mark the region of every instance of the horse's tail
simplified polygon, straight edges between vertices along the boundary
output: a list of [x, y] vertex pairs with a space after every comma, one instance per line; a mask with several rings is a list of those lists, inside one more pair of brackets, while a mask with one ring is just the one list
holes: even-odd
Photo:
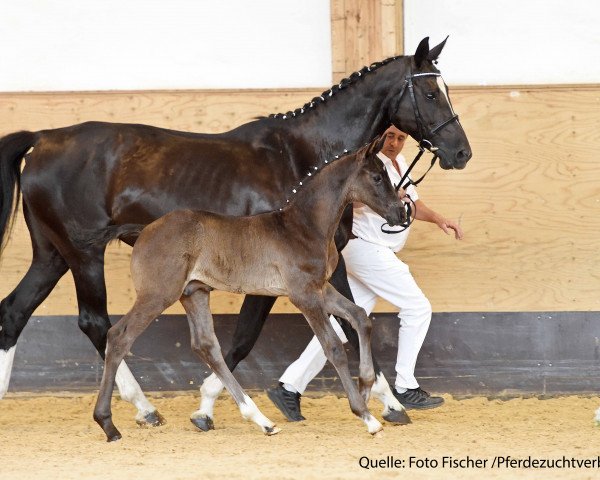
[[145, 225], [141, 224], [124, 224], [122, 225], [112, 225], [98, 230], [88, 231], [80, 231], [78, 235], [74, 235], [71, 239], [79, 249], [84, 249], [91, 247], [101, 245], [106, 245], [114, 240], [121, 239], [124, 237], [138, 237]]
[[24, 156], [30, 148], [34, 146], [37, 136], [36, 132], [22, 131], [10, 134], [0, 139], [0, 253], [7, 241], [14, 222], [16, 212], [18, 208], [20, 195], [20, 189], [21, 163]]

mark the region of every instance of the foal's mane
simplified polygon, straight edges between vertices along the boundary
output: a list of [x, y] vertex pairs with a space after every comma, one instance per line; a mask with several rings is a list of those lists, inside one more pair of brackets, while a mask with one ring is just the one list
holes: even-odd
[[404, 57], [405, 56], [393, 56], [379, 62], [375, 62], [368, 66], [365, 66], [358, 71], [354, 72], [348, 77], [342, 79], [339, 83], [334, 85], [328, 90], [323, 91], [320, 96], [315, 97], [301, 107], [295, 109], [295, 110], [284, 113], [279, 113], [271, 114], [267, 117], [257, 117], [258, 119], [267, 118], [289, 119], [305, 113], [309, 110], [315, 108], [318, 104], [325, 103], [328, 98], [362, 79], [365, 75], [375, 71], [391, 62]]
[[328, 166], [337, 160], [350, 155], [357, 155], [362, 149], [366, 149], [372, 142], [369, 142], [364, 145], [352, 151], [345, 149], [341, 155], [336, 155], [331, 159], [325, 159], [321, 165], [315, 166], [311, 166], [307, 174], [299, 181], [298, 185], [294, 185], [291, 192], [291, 196], [286, 198], [285, 204], [279, 209], [279, 211], [288, 206], [292, 201], [291, 197], [296, 195], [308, 182]]

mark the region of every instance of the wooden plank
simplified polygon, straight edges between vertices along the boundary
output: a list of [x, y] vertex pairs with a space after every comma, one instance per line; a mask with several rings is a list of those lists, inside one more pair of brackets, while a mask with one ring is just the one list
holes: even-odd
[[[474, 156], [464, 171], [445, 171], [435, 167], [420, 188], [421, 196], [426, 203], [447, 216], [460, 219], [466, 234], [465, 240], [457, 243], [430, 224], [416, 224], [401, 258], [406, 260], [420, 285], [431, 301], [435, 311], [577, 311], [600, 310], [600, 234], [600, 174], [595, 153], [600, 149], [600, 86], [555, 87], [465, 88], [451, 90], [454, 104], [472, 144]], [[297, 107], [315, 95], [316, 91], [256, 91], [252, 92], [166, 92], [43, 94], [0, 94], [0, 134], [21, 129], [40, 129], [66, 125], [90, 119], [148, 123], [183, 130], [216, 132], [226, 130], [249, 120], [254, 116]], [[30, 242], [23, 220], [19, 214], [15, 231], [0, 264], [0, 298], [4, 298], [24, 275], [31, 257]], [[116, 314], [126, 312], [133, 300], [128, 271], [129, 247], [116, 245], [109, 247], [106, 271], [109, 295], [109, 311]], [[71, 278], [68, 273], [36, 314], [76, 314], [75, 296]], [[237, 313], [242, 297], [228, 294], [215, 294], [212, 303], [216, 313]], [[276, 312], [295, 311], [285, 300], [278, 300]], [[377, 310], [390, 311], [391, 306], [380, 302]], [[415, 151], [411, 141], [406, 156]]]
[[398, 14], [397, 9], [402, 7], [402, 0], [371, 0], [367, 2], [359, 0], [331, 0], [332, 22], [332, 43], [333, 77], [336, 82], [366, 65], [398, 54], [398, 34], [402, 38], [403, 24], [398, 22]]
[[398, 23], [397, 12], [399, 2], [401, 5], [401, 0], [380, 0], [381, 6], [380, 10], [381, 12], [381, 32], [382, 58], [386, 58], [402, 54], [398, 51], [397, 36], [403, 33], [402, 23]]
[[334, 82], [337, 82], [345, 76], [346, 68], [346, 28], [345, 5], [344, 0], [331, 0], [331, 20], [332, 42], [332, 72]]
[[345, 0], [346, 24], [346, 73], [347, 75], [360, 68], [382, 58], [381, 31], [381, 5], [378, 0], [374, 0], [366, 2], [359, 0]]
[[404, 46], [404, 4], [403, 0], [396, 0], [395, 10], [396, 20], [396, 55], [405, 55]]

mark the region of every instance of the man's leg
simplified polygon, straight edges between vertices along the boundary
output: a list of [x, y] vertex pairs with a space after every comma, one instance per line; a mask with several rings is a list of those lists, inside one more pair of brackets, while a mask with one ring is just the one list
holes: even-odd
[[[300, 397], [304, 392], [308, 384], [323, 368], [327, 361], [325, 354], [316, 336], [313, 337], [298, 359], [291, 364], [280, 378], [278, 387], [268, 390], [267, 394], [273, 402], [286, 417], [290, 421], [301, 421], [305, 419], [300, 410]], [[346, 343], [347, 339], [341, 327], [334, 317], [330, 315], [329, 319], [336, 333], [342, 342]]]
[[398, 259], [395, 253], [389, 249], [358, 239], [351, 240], [344, 251], [349, 277], [357, 279], [377, 295], [399, 308], [400, 323], [396, 369], [397, 375], [395, 385], [396, 395], [399, 401], [407, 408], [433, 408], [442, 404], [444, 400], [440, 397], [432, 397], [421, 389], [414, 375], [414, 371], [418, 355], [427, 332], [431, 318], [431, 305], [411, 275], [408, 266]]

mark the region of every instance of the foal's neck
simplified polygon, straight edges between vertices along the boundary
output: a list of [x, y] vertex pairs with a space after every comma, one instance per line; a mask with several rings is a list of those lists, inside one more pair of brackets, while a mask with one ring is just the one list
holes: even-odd
[[336, 229], [340, 221], [345, 206], [352, 201], [351, 194], [351, 185], [363, 164], [352, 153], [322, 167], [322, 171], [317, 171], [306, 184], [302, 186], [290, 201], [290, 205], [283, 210], [283, 215], [287, 217], [293, 225], [300, 224], [306, 227], [303, 232], [303, 236], [318, 237], [326, 245], [332, 240]]

